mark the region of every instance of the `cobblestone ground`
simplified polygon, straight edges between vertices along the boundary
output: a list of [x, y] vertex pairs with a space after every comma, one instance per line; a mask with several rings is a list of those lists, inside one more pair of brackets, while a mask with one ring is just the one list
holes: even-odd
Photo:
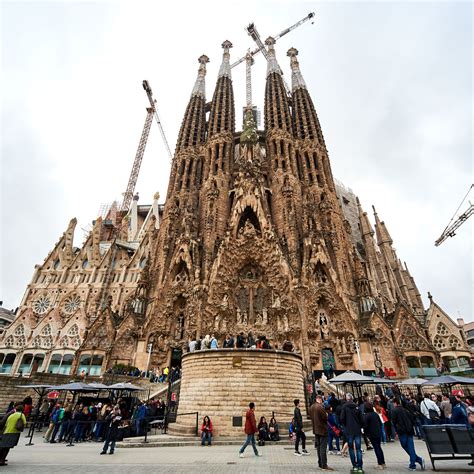
[[[132, 474], [143, 473], [272, 473], [282, 474], [318, 472], [315, 449], [309, 449], [311, 455], [306, 457], [294, 457], [292, 447], [277, 445], [260, 448], [262, 457], [255, 457], [250, 446], [246, 451], [243, 460], [238, 457], [238, 446], [143, 448], [129, 448], [117, 449], [114, 455], [100, 456], [101, 444], [93, 443], [82, 443], [69, 448], [62, 444], [51, 445], [43, 442], [39, 437], [33, 446], [25, 446], [26, 441], [23, 437], [18, 446], [10, 452], [8, 457], [9, 463], [8, 467], [0, 467], [1, 472], [34, 473], [122, 473]], [[398, 443], [391, 443], [384, 446], [384, 450], [388, 469], [384, 471], [374, 470], [376, 463], [373, 451], [364, 454], [364, 465], [366, 473], [384, 472], [388, 474], [408, 472], [407, 456]], [[467, 466], [468, 461], [451, 461], [437, 462], [437, 472], [474, 472], [474, 468]], [[338, 456], [328, 456], [329, 465], [339, 472], [350, 473], [350, 459]], [[432, 471], [424, 442], [415, 441], [417, 453], [426, 459], [427, 471]]]

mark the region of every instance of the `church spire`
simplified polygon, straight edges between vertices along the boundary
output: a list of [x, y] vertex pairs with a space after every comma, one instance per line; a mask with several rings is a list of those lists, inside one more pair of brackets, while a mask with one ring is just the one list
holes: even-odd
[[227, 77], [231, 79], [230, 55], [230, 49], [233, 45], [232, 44], [229, 40], [225, 40], [222, 44], [222, 48], [224, 49], [223, 58], [218, 75], [218, 78], [223, 77]]
[[205, 83], [206, 69], [206, 65], [209, 61], [209, 58], [205, 55], [201, 55], [198, 60], [200, 64], [196, 81], [194, 87], [192, 91], [191, 97], [196, 96], [202, 96], [205, 100]]
[[306, 89], [306, 85], [301, 73], [299, 66], [299, 63], [297, 59], [298, 51], [297, 49], [293, 47], [288, 50], [287, 54], [290, 58], [290, 64], [292, 72], [292, 92], [294, 93], [296, 89], [301, 88]]
[[282, 130], [292, 136], [293, 133], [291, 116], [288, 99], [280, 69], [276, 59], [274, 46], [275, 42], [274, 38], [270, 37], [264, 42], [268, 46], [267, 71], [267, 77], [265, 93], [265, 128], [267, 132], [276, 129]]
[[393, 241], [386, 227], [384, 222], [379, 219], [378, 215], [374, 206], [372, 206], [376, 223], [375, 226], [376, 230], [377, 242], [380, 245], [386, 243], [387, 243], [392, 246], [393, 242]]
[[360, 223], [361, 229], [361, 234], [363, 237], [366, 236], [372, 237], [374, 235], [374, 231], [372, 227], [368, 217], [367, 212], [363, 211], [363, 210], [360, 204], [359, 198], [356, 198], [358, 209]]
[[230, 62], [229, 63], [230, 55], [229, 51], [232, 46], [231, 42], [227, 40], [222, 43], [223, 53], [223, 59], [220, 68], [212, 102], [209, 119], [209, 129], [208, 127], [209, 138], [221, 132], [234, 132], [235, 124], [235, 118], [234, 101]]

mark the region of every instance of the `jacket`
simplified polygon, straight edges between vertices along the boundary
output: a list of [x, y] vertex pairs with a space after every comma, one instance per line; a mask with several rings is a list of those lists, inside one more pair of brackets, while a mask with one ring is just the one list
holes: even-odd
[[431, 410], [435, 410], [439, 417], [441, 414], [440, 409], [436, 403], [428, 398], [424, 398], [422, 402], [420, 404], [420, 408], [423, 415], [424, 416], [429, 419], [430, 417], [429, 412], [430, 408]]
[[370, 438], [381, 438], [382, 436], [380, 416], [376, 412], [372, 411], [373, 412], [366, 412], [364, 416], [364, 433]]
[[409, 435], [413, 435], [414, 422], [413, 417], [410, 412], [401, 406], [398, 406], [392, 410], [392, 423], [395, 428], [398, 435], [405, 434]]
[[244, 430], [247, 435], [250, 434], [254, 434], [259, 430], [257, 430], [255, 414], [254, 414], [253, 410], [249, 409], [246, 413], [246, 418]]
[[450, 420], [450, 423], [453, 424], [464, 425], [469, 426], [467, 412], [466, 408], [461, 404], [459, 403], [452, 408], [452, 412]]
[[302, 431], [303, 429], [303, 421], [300, 409], [297, 407], [295, 407], [294, 412], [294, 421], [295, 431]]
[[309, 412], [312, 423], [313, 434], [324, 436], [327, 436], [328, 432], [327, 424], [328, 420], [328, 415], [322, 404], [317, 403], [315, 402], [310, 408]]
[[207, 427], [203, 421], [201, 428], [201, 433], [208, 432], [212, 435], [213, 428], [211, 419], [210, 421], [209, 419], [209, 424]]
[[344, 428], [344, 433], [347, 435], [361, 435], [361, 430], [363, 423], [362, 416], [360, 412], [357, 408], [354, 402], [350, 401], [345, 403], [341, 410], [340, 421]]

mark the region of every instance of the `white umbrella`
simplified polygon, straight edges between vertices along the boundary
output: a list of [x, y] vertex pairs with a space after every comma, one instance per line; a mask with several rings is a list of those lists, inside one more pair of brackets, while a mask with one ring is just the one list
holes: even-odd
[[419, 386], [429, 381], [425, 380], [427, 379], [419, 378], [415, 378], [417, 377], [413, 378], [406, 379], [400, 382], [399, 385], [408, 385]]

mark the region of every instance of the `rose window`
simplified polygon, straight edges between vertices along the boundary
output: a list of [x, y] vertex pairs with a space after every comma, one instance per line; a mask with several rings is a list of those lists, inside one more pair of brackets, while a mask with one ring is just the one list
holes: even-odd
[[445, 336], [449, 334], [449, 331], [447, 327], [443, 323], [439, 323], [437, 326], [436, 332], [438, 335]]
[[14, 335], [17, 336], [21, 336], [25, 334], [24, 327], [23, 325], [19, 325], [15, 330]]
[[454, 348], [458, 349], [461, 347], [461, 343], [460, 342], [455, 336], [451, 336], [449, 339], [449, 346], [450, 348]]
[[434, 337], [433, 343], [437, 350], [441, 349], [445, 349], [447, 347], [446, 344], [445, 340], [438, 335]]
[[35, 313], [39, 314], [43, 314], [47, 312], [50, 307], [51, 303], [51, 302], [48, 296], [44, 295], [41, 295], [37, 300], [33, 302], [33, 309]]
[[73, 295], [68, 297], [65, 301], [64, 306], [64, 312], [67, 314], [71, 314], [73, 313], [80, 307], [81, 303], [80, 297], [77, 295]]
[[12, 347], [14, 345], [14, 341], [13, 336], [10, 335], [6, 340], [5, 342], [5, 346], [8, 347]]

